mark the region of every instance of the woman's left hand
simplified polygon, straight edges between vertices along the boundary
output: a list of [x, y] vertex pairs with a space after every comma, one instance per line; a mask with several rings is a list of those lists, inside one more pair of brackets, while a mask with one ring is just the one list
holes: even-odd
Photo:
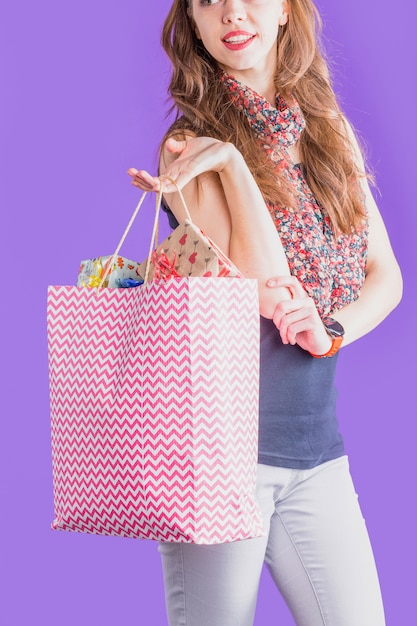
[[308, 296], [300, 282], [294, 276], [281, 276], [269, 279], [266, 285], [270, 288], [280, 288], [285, 287], [290, 291], [292, 298], [280, 302], [275, 309], [272, 319], [280, 333], [281, 339], [284, 344], [298, 345], [310, 353], [318, 355], [325, 354], [330, 348], [332, 341], [326, 330], [317, 310], [314, 300]]

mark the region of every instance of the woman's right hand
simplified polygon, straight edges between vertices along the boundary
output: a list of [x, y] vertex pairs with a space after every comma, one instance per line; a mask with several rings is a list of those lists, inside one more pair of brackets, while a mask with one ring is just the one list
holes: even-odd
[[132, 177], [132, 183], [144, 191], [163, 191], [167, 196], [168, 204], [179, 222], [185, 218], [183, 207], [175, 191], [177, 187], [169, 179], [173, 180], [184, 193], [194, 221], [232, 260], [245, 277], [258, 279], [260, 312], [263, 316], [272, 318], [278, 303], [289, 298], [288, 289], [284, 287], [272, 290], [266, 287], [266, 282], [270, 276], [282, 276], [289, 275], [288, 263], [278, 234], [261, 192], [242, 155], [233, 144], [208, 137], [191, 137], [180, 141], [170, 137], [163, 146], [161, 161], [161, 176], [152, 176], [148, 171], [131, 168], [128, 172]]
[[129, 169], [128, 174], [133, 177], [132, 184], [145, 191], [158, 191], [161, 186], [165, 193], [171, 193], [176, 191], [176, 187], [169, 179], [173, 179], [181, 190], [193, 179], [203, 173], [209, 171], [220, 173], [230, 164], [240, 161], [242, 166], [243, 157], [233, 144], [208, 137], [193, 137], [180, 141], [170, 137], [166, 142], [164, 147], [175, 159], [167, 167], [161, 176], [153, 176], [145, 170]]
[[280, 301], [276, 307], [272, 316], [273, 321], [280, 333], [283, 344], [298, 345], [305, 350], [313, 354], [325, 354], [330, 348], [332, 341], [326, 330], [320, 317], [313, 298], [309, 297], [301, 283], [293, 276], [283, 276], [269, 279], [266, 284], [271, 291], [284, 288], [288, 289], [288, 297]]

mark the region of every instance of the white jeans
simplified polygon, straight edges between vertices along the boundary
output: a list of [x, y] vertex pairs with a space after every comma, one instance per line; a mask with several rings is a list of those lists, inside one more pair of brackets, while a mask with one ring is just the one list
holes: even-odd
[[[381, 626], [385, 624], [383, 608], [375, 564], [367, 532], [349, 471], [348, 458], [344, 456], [309, 470], [297, 470], [258, 465], [257, 494], [263, 516], [266, 532], [265, 537], [212, 546], [202, 546], [190, 544], [160, 543], [158, 548], [162, 556], [167, 611], [169, 626], [249, 626], [253, 624], [260, 575], [264, 560], [298, 626]], [[279, 624], [279, 616], [275, 617], [268, 624]]]

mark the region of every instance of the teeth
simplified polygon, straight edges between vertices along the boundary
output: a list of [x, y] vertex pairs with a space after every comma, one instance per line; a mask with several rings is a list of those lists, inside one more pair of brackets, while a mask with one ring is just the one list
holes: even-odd
[[236, 37], [231, 37], [227, 39], [225, 39], [226, 42], [231, 43], [243, 43], [247, 41], [253, 37], [250, 36], [234, 36]]

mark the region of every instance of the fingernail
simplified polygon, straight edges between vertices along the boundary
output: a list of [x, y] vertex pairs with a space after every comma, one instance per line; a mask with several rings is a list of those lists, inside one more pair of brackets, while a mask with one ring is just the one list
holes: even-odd
[[275, 280], [272, 279], [267, 281], [267, 286], [271, 287], [275, 287], [277, 283]]

